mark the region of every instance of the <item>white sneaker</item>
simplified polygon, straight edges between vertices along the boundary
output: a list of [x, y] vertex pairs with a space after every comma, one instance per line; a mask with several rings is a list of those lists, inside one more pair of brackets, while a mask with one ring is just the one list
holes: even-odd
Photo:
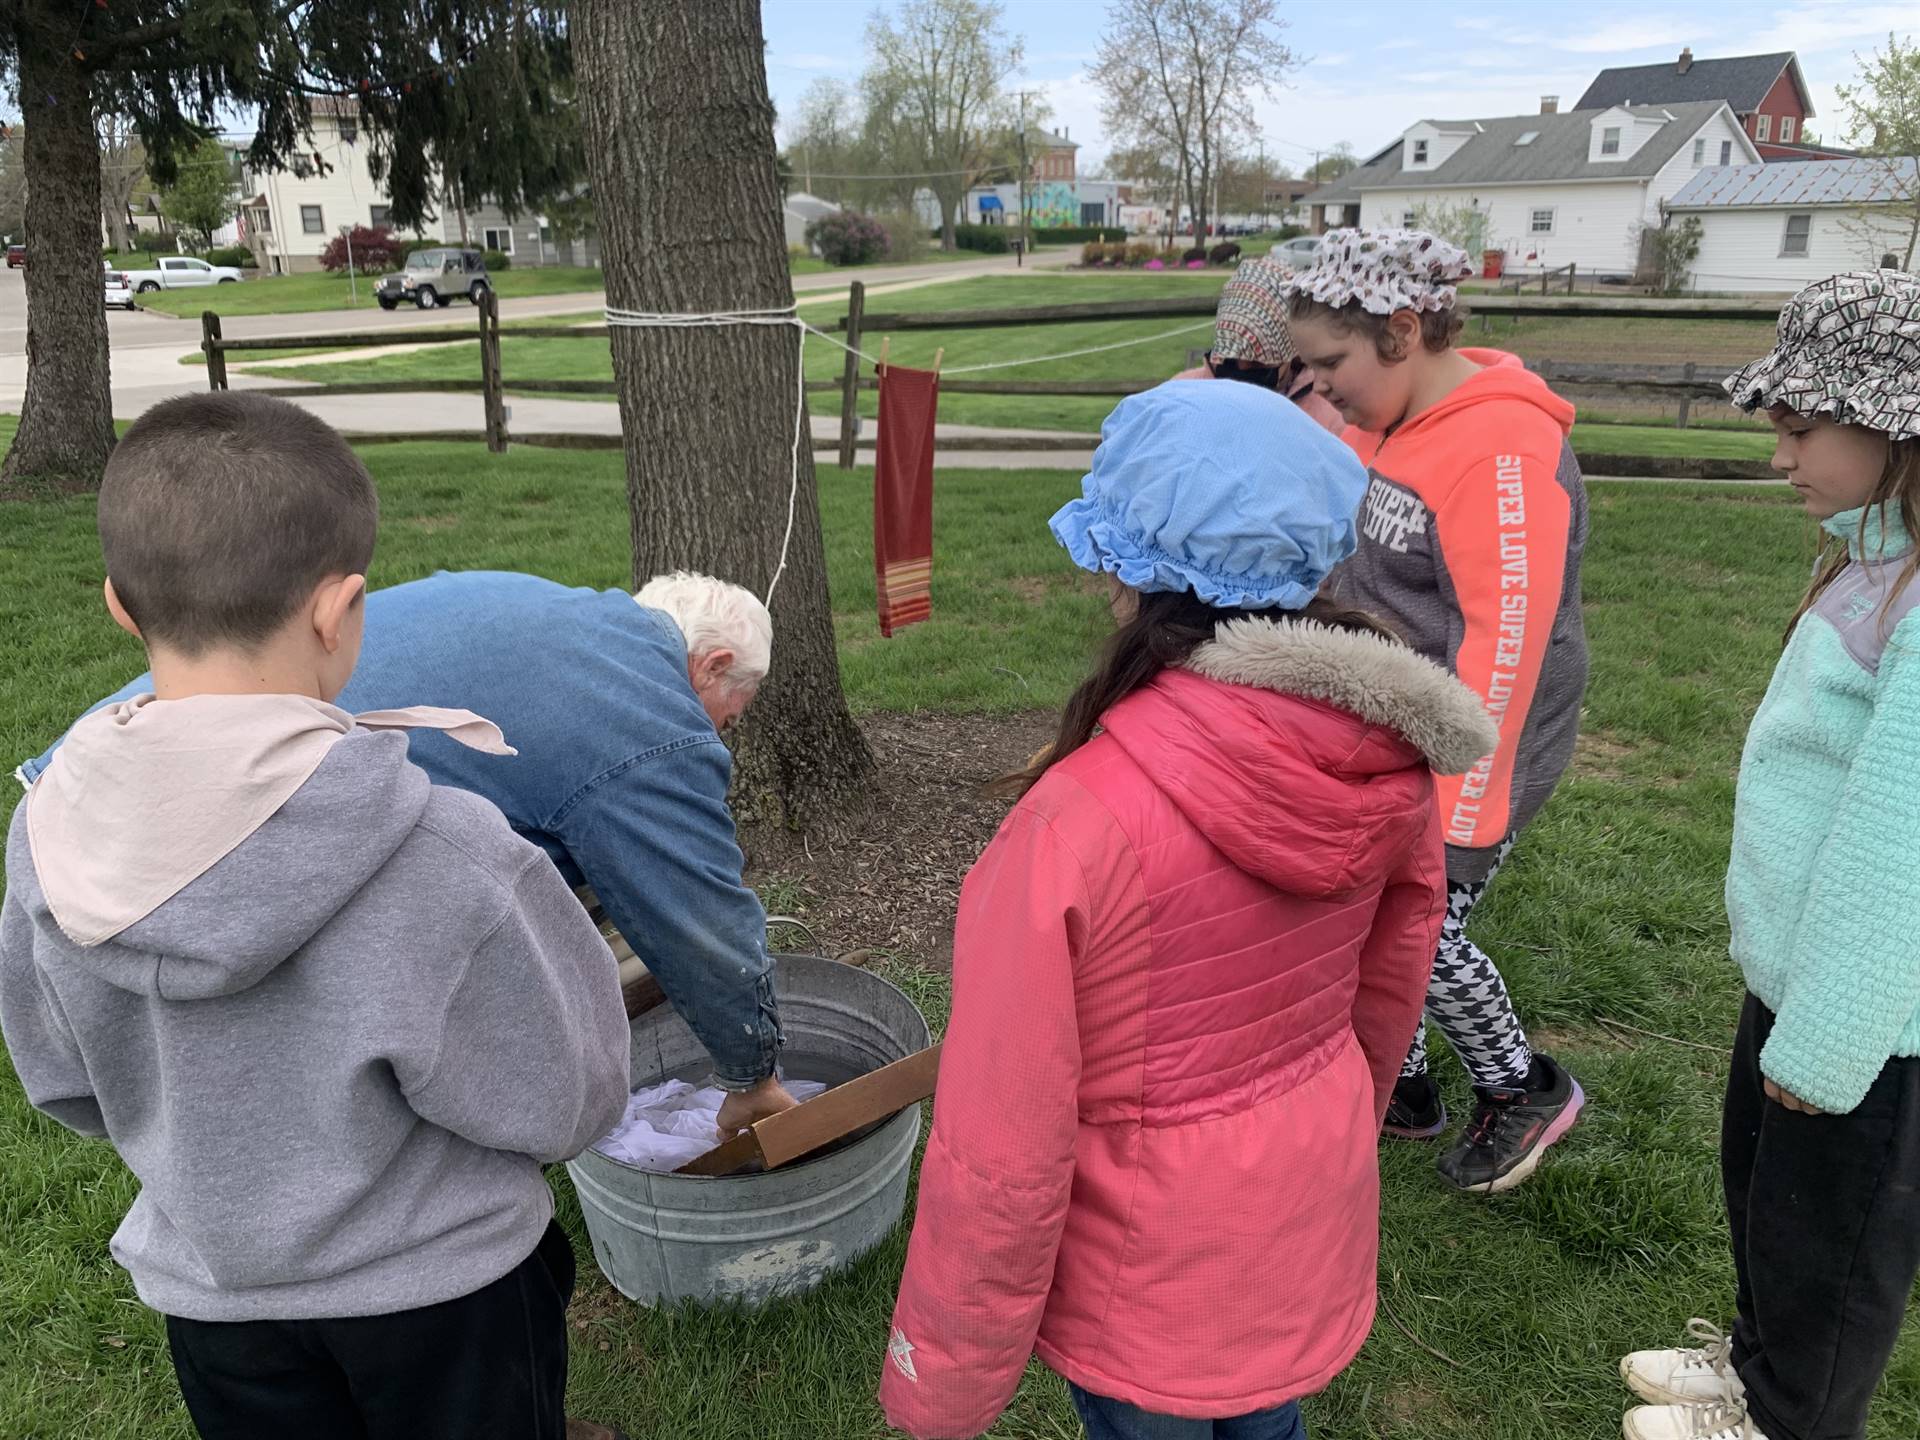
[[1738, 1402], [1744, 1398], [1744, 1386], [1730, 1364], [1731, 1339], [1707, 1321], [1694, 1318], [1687, 1328], [1690, 1337], [1703, 1343], [1700, 1348], [1639, 1351], [1629, 1355], [1620, 1362], [1621, 1379], [1633, 1393], [1654, 1405], [1722, 1405]]
[[1647, 1406], [1628, 1411], [1623, 1422], [1624, 1440], [1768, 1440], [1748, 1416], [1744, 1404], [1727, 1405], [1693, 1405]]

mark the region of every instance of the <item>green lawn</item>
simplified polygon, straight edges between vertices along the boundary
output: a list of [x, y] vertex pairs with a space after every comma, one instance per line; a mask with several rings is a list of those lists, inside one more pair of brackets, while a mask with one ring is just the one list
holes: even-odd
[[[1587, 1118], [1529, 1185], [1488, 1204], [1443, 1192], [1422, 1147], [1384, 1149], [1383, 1297], [1434, 1355], [1384, 1316], [1357, 1364], [1307, 1409], [1318, 1440], [1612, 1440], [1625, 1399], [1612, 1372], [1624, 1349], [1678, 1340], [1689, 1315], [1728, 1318], [1732, 1301], [1714, 1166], [1721, 1057], [1608, 1026], [1606, 1020], [1721, 1050], [1730, 1040], [1740, 986], [1728, 961], [1720, 892], [1740, 738], [1778, 652], [1779, 630], [1806, 576], [1813, 531], [1783, 490], [1752, 488], [1596, 485], [1584, 594], [1595, 663], [1576, 766], [1475, 919], [1477, 936], [1498, 958], [1536, 1038], [1576, 1070], [1592, 1099]], [[883, 642], [874, 623], [869, 473], [823, 470], [819, 483], [848, 694], [858, 710], [1008, 711], [1060, 703], [1102, 630], [1102, 607], [1043, 531], [1045, 516], [1078, 487], [1072, 473], [940, 472], [934, 619]], [[187, 1440], [158, 1320], [137, 1304], [105, 1245], [134, 1188], [110, 1151], [39, 1118], [0, 1068], [0, 1434], [48, 1440]], [[815, 1295], [756, 1314], [647, 1312], [626, 1304], [595, 1276], [567, 1182], [556, 1177], [561, 1214], [581, 1254], [572, 1410], [620, 1421], [637, 1440], [881, 1440], [872, 1400], [904, 1236]], [[627, 573], [622, 461], [617, 454], [516, 451], [502, 460], [454, 446], [370, 447], [385, 519], [374, 581], [383, 586], [443, 567], [516, 567], [581, 584], [620, 585]], [[0, 625], [14, 642], [0, 684], [0, 759], [28, 755], [142, 662], [100, 609], [98, 555], [89, 503], [68, 499], [7, 508], [0, 552], [13, 583], [0, 590]], [[1059, 1385], [1036, 1370], [994, 1436], [1054, 1440], [1077, 1435]], [[1920, 1336], [1900, 1346], [1870, 1434], [1876, 1440], [1920, 1435]], [[890, 971], [942, 1020], [945, 982], [901, 955]], [[1465, 1107], [1463, 1079], [1443, 1060], [1450, 1104]]]
[[[930, 365], [939, 349], [947, 370], [1010, 359], [1054, 355], [1129, 340], [1149, 340], [1127, 348], [983, 374], [978, 378], [1079, 380], [1139, 378], [1172, 374], [1185, 367], [1189, 350], [1205, 349], [1211, 338], [1203, 317], [1059, 324], [1012, 329], [901, 332], [891, 337], [891, 356], [903, 365]], [[1611, 362], [1665, 364], [1697, 360], [1708, 373], [1765, 352], [1771, 343], [1771, 327], [1747, 322], [1656, 322], [1610, 319], [1499, 319], [1482, 335], [1480, 322], [1470, 322], [1466, 342], [1505, 348], [1532, 360], [1604, 357]], [[872, 299], [869, 309], [880, 314], [1025, 306], [1215, 293], [1227, 272], [976, 277]], [[1111, 398], [948, 395], [942, 397], [941, 419], [954, 423], [1092, 432], [1112, 407]], [[517, 341], [503, 339], [504, 372], [511, 379], [611, 378], [611, 359], [603, 341]], [[477, 345], [353, 362], [355, 379], [459, 378], [477, 375]], [[838, 377], [844, 356], [822, 341], [808, 346], [808, 376], [815, 379]], [[1610, 395], [1590, 406], [1627, 419], [1655, 419]], [[843, 312], [843, 306], [814, 305], [808, 317], [827, 329]], [[1695, 403], [1701, 420], [1730, 419], [1734, 413], [1710, 402]], [[811, 398], [815, 413], [836, 413], [838, 397], [824, 392]], [[322, 381], [338, 374], [318, 365], [283, 373]], [[868, 330], [862, 344], [866, 353], [877, 355], [884, 333]], [[876, 414], [873, 394], [861, 399], [863, 414]]]
[[[378, 309], [372, 293], [380, 275], [357, 276], [357, 300], [347, 275], [322, 272], [285, 276], [266, 276], [233, 284], [151, 293], [139, 298], [142, 307], [178, 317], [196, 317], [209, 308], [222, 316], [307, 313], [354, 309]], [[603, 283], [602, 272], [596, 268], [551, 266], [499, 271], [489, 276], [501, 299], [600, 291]]]

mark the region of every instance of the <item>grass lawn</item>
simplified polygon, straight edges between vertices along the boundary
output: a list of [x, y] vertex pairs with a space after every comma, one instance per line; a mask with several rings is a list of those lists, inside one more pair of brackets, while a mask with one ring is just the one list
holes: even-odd
[[[178, 317], [196, 317], [208, 308], [221, 315], [285, 314], [378, 308], [373, 296], [380, 275], [359, 275], [357, 303], [348, 276], [322, 272], [285, 276], [268, 276], [232, 284], [151, 293], [138, 299], [143, 307]], [[501, 299], [599, 291], [603, 283], [602, 272], [596, 268], [552, 266], [505, 270], [489, 276]]]
[[[1740, 984], [1726, 957], [1721, 891], [1741, 735], [1778, 653], [1780, 627], [1805, 579], [1813, 533], [1783, 490], [1751, 488], [1597, 485], [1584, 589], [1594, 665], [1576, 766], [1476, 916], [1475, 934], [1498, 958], [1537, 1039], [1578, 1073], [1592, 1099], [1585, 1121], [1526, 1186], [1489, 1204], [1443, 1193], [1423, 1147], [1385, 1149], [1382, 1293], [1393, 1314], [1443, 1361], [1383, 1316], [1363, 1356], [1307, 1412], [1318, 1440], [1612, 1440], [1624, 1402], [1613, 1363], [1629, 1347], [1677, 1341], [1690, 1315], [1727, 1319], [1732, 1306], [1715, 1167], [1722, 1056], [1606, 1026], [1608, 1020], [1720, 1050], [1730, 1042]], [[1061, 701], [1102, 629], [1101, 603], [1043, 532], [1044, 517], [1078, 485], [1072, 473], [940, 472], [934, 620], [882, 642], [873, 615], [869, 474], [826, 470], [820, 477], [836, 618], [849, 694], [857, 709], [1009, 712]], [[187, 1440], [158, 1319], [138, 1306], [106, 1245], [135, 1187], [106, 1147], [70, 1136], [28, 1108], [9, 1072], [0, 1068], [0, 1433], [49, 1440]], [[583, 1256], [574, 1341], [573, 1412], [620, 1421], [639, 1440], [881, 1440], [872, 1400], [904, 1236], [816, 1294], [757, 1314], [647, 1312], [625, 1304], [595, 1275], [567, 1182], [556, 1178], [561, 1214]], [[399, 445], [369, 448], [386, 520], [373, 582], [384, 586], [443, 567], [514, 567], [603, 587], [627, 579], [622, 463], [617, 455]], [[33, 753], [86, 704], [140, 668], [137, 650], [103, 615], [90, 504], [69, 499], [7, 508], [0, 547], [11, 583], [0, 595], [11, 660], [0, 678], [0, 759]], [[1042, 1440], [1078, 1436], [1059, 1385], [1035, 1369], [995, 1436]], [[1900, 1346], [1871, 1431], [1874, 1440], [1920, 1435], [1920, 1333]], [[891, 969], [941, 1021], [945, 982], [902, 955]], [[1456, 1111], [1467, 1101], [1460, 1073], [1445, 1059], [1442, 1076]]]
[[861, 271], [902, 266], [961, 262], [999, 258], [977, 251], [960, 249], [950, 252], [941, 250], [936, 241], [906, 259], [890, 258], [859, 266], [837, 266], [813, 255], [789, 257], [790, 275], [805, 275], [827, 273], [844, 274], [850, 280], [862, 278]]
[[[1144, 339], [1150, 343], [986, 375], [979, 378], [1086, 380], [1165, 376], [1186, 367], [1188, 351], [1210, 344], [1210, 327], [1201, 319], [1174, 318], [964, 331], [913, 331], [891, 336], [891, 356], [903, 365], [928, 365], [942, 348], [947, 369]], [[1488, 335], [1473, 321], [1465, 338], [1471, 343], [1507, 348], [1529, 359], [1569, 359], [1601, 355], [1613, 362], [1729, 364], [1766, 352], [1772, 327], [1744, 322], [1656, 322], [1610, 319], [1524, 319], [1516, 323], [1500, 316]], [[868, 308], [880, 313], [909, 313], [1215, 293], [1226, 272], [1196, 274], [976, 277], [875, 298]], [[1111, 398], [948, 394], [942, 397], [941, 419], [950, 423], [1093, 432], [1114, 404]], [[503, 337], [503, 363], [508, 379], [611, 379], [611, 357], [600, 339], [517, 341]], [[477, 378], [477, 343], [352, 363], [355, 379]], [[843, 356], [831, 346], [817, 340], [808, 346], [808, 378], [835, 378], [841, 373]], [[1636, 412], [1611, 396], [1596, 407], [1635, 420], [1657, 420], [1656, 411]], [[279, 372], [290, 377], [325, 380], [341, 374], [318, 364]], [[810, 401], [816, 414], [838, 413], [838, 396], [818, 392]], [[808, 316], [826, 329], [842, 309], [816, 306]], [[1709, 402], [1694, 406], [1702, 420], [1721, 418], [1720, 408]], [[883, 335], [867, 331], [861, 348], [877, 355]], [[861, 397], [862, 413], [874, 416], [878, 400], [871, 392]], [[1720, 450], [1701, 448], [1647, 453], [1721, 454]]]

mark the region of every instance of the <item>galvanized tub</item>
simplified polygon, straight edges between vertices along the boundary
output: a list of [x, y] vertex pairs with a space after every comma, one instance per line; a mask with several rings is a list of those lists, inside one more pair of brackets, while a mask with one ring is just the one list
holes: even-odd
[[[922, 1118], [917, 1104], [816, 1156], [764, 1174], [706, 1178], [647, 1172], [589, 1150], [568, 1164], [600, 1269], [621, 1294], [645, 1304], [736, 1302], [756, 1307], [779, 1295], [806, 1291], [884, 1241], [901, 1219]], [[781, 1066], [787, 1078], [840, 1084], [920, 1050], [931, 1042], [927, 1022], [900, 989], [860, 968], [813, 956], [785, 955], [776, 959], [776, 980], [787, 1043]], [[632, 1021], [632, 1073], [636, 1089], [671, 1078], [699, 1081], [711, 1073], [706, 1051], [670, 1007], [659, 1006]]]

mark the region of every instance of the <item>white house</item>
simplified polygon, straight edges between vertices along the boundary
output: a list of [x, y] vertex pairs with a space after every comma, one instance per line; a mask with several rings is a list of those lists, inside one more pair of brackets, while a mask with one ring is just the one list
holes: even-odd
[[1328, 221], [1376, 227], [1413, 227], [1423, 213], [1466, 211], [1477, 216], [1478, 248], [1504, 250], [1507, 270], [1528, 272], [1577, 265], [1582, 272], [1627, 275], [1639, 268], [1644, 232], [1660, 227], [1663, 205], [1704, 168], [1759, 161], [1760, 156], [1724, 100], [1665, 106], [1616, 106], [1601, 110], [1561, 112], [1478, 120], [1418, 122], [1358, 169], [1314, 192], [1310, 201], [1323, 230]]
[[784, 202], [784, 226], [786, 242], [790, 250], [796, 247], [807, 248], [806, 229], [811, 223], [842, 210], [839, 205], [804, 192], [797, 191], [788, 195]]
[[[1920, 160], [1858, 158], [1745, 165], [1700, 173], [1672, 199], [1668, 208], [1675, 222], [1697, 217], [1702, 231], [1699, 253], [1691, 268], [1693, 286], [1703, 290], [1790, 292], [1844, 270], [1876, 267], [1889, 252], [1905, 265], [1911, 240], [1913, 208], [1920, 203]], [[1887, 206], [1903, 206], [1907, 220], [1888, 212]]]

